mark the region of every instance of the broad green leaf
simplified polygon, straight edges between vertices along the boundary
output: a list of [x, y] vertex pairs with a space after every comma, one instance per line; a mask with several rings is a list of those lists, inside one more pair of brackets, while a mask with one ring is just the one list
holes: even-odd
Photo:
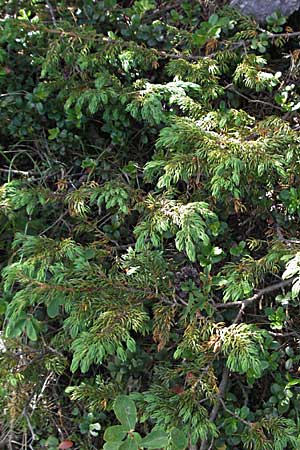
[[11, 321], [8, 325], [5, 331], [6, 338], [7, 337], [13, 338], [15, 337], [19, 337], [22, 333], [24, 329], [25, 325], [27, 321], [26, 318], [21, 318], [14, 323]]
[[119, 442], [108, 442], [104, 444], [103, 449], [104, 450], [119, 450], [122, 443], [121, 441]]
[[54, 436], [50, 436], [47, 438], [46, 445], [49, 447], [53, 446], [56, 447], [59, 445], [59, 440]]
[[137, 413], [135, 403], [129, 397], [124, 395], [119, 395], [114, 403], [114, 411], [118, 419], [123, 426], [127, 428], [127, 431], [134, 430], [137, 419]]
[[104, 438], [106, 441], [110, 441], [114, 442], [118, 441], [122, 441], [125, 437], [127, 433], [127, 428], [122, 425], [115, 425], [106, 429], [105, 433], [104, 434]]
[[49, 135], [48, 138], [49, 140], [53, 140], [57, 138], [60, 132], [60, 129], [58, 128], [52, 128], [54, 129], [49, 129], [48, 131]]
[[291, 380], [290, 380], [286, 386], [286, 388], [288, 388], [292, 386], [299, 385], [300, 383], [300, 379], [293, 379]]
[[177, 428], [173, 428], [171, 432], [172, 448], [174, 448], [174, 450], [185, 450], [188, 445], [188, 439], [185, 433]]
[[54, 297], [51, 301], [47, 306], [47, 313], [50, 318], [54, 318], [55, 317], [59, 314], [59, 310], [60, 306], [62, 303], [61, 299], [58, 297]]
[[122, 444], [119, 449], [122, 450], [138, 450], [138, 445], [136, 441], [130, 437], [128, 437], [126, 441], [123, 443]]
[[141, 443], [143, 447], [145, 447], [148, 449], [157, 449], [164, 448], [167, 444], [168, 440], [168, 436], [167, 433], [162, 430], [152, 430], [144, 439], [143, 438]]
[[212, 14], [210, 17], [208, 23], [209, 21], [209, 24], [213, 25], [213, 26], [217, 24], [219, 18], [217, 14]]
[[140, 442], [141, 444], [142, 438], [139, 433], [135, 432], [134, 432], [130, 435], [132, 435], [134, 440], [138, 443], [139, 446]]
[[37, 340], [37, 333], [32, 321], [33, 320], [27, 320], [26, 327], [26, 333], [30, 340], [35, 341]]

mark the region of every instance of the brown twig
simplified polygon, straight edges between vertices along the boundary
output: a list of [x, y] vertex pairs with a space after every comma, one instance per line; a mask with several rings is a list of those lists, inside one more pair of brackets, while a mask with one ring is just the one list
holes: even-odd
[[276, 109], [281, 111], [281, 107], [278, 106], [266, 101], [258, 99], [252, 99], [243, 94], [234, 88], [232, 84], [229, 85], [225, 87], [230, 90], [246, 100], [251, 103], [257, 103], [272, 107], [274, 109]]
[[[229, 376], [229, 369], [225, 367], [219, 387], [219, 391], [216, 402], [210, 414], [209, 418], [210, 422], [214, 422], [217, 416], [221, 404], [221, 400], [222, 400], [225, 394], [227, 387]], [[207, 440], [203, 440], [200, 447], [200, 450], [206, 450], [207, 448], [208, 442]]]
[[287, 39], [294, 37], [300, 37], [300, 31], [292, 32], [291, 32], [273, 33], [267, 30], [259, 28], [259, 31], [266, 34], [268, 37], [275, 38], [280, 37], [284, 37]]
[[[230, 373], [229, 369], [226, 366], [223, 371], [216, 402], [211, 411], [209, 418], [210, 422], [215, 422], [222, 402], [226, 392]], [[240, 308], [238, 313], [233, 322], [233, 324], [237, 324], [241, 319], [245, 306], [242, 304]], [[208, 446], [208, 442], [207, 440], [203, 440], [200, 447], [200, 450], [206, 450]]]
[[247, 306], [253, 303], [264, 295], [270, 293], [287, 286], [291, 284], [295, 278], [295, 277], [279, 282], [261, 289], [251, 297], [247, 299], [239, 301], [227, 303], [216, 303], [214, 306], [218, 309], [225, 309], [237, 307], [242, 307], [243, 305], [243, 309]]
[[244, 424], [250, 427], [252, 426], [252, 423], [248, 421], [247, 421], [227, 408], [225, 403], [222, 398], [221, 400], [220, 398], [220, 402], [224, 410], [229, 414], [237, 419]]

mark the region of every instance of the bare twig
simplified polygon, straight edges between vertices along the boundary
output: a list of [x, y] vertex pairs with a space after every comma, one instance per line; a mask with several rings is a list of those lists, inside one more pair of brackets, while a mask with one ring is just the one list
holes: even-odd
[[245, 307], [246, 307], [245, 303], [241, 303], [243, 304], [241, 305], [237, 315], [234, 321], [233, 320], [233, 324], [235, 324], [239, 323], [242, 318], [244, 311]]
[[58, 224], [62, 221], [65, 216], [69, 214], [69, 212], [67, 211], [63, 211], [65, 212], [62, 212], [60, 216], [59, 216], [57, 220], [56, 220], [39, 234], [43, 235]]
[[284, 37], [287, 39], [294, 37], [300, 37], [300, 31], [292, 32], [274, 33], [271, 32], [267, 30], [259, 28], [261, 29], [258, 30], [265, 34], [269, 37], [273, 38]]
[[33, 172], [29, 171], [25, 171], [12, 169], [0, 168], [0, 170], [1, 172], [10, 173], [18, 174], [28, 176]]
[[300, 338], [298, 337], [300, 337], [299, 333], [298, 333], [295, 331], [288, 332], [284, 333], [268, 331], [268, 332], [271, 336], [278, 337], [290, 337], [292, 336]]
[[23, 410], [23, 415], [25, 418], [27, 422], [29, 430], [30, 430], [31, 436], [31, 442], [35, 441], [36, 440], [36, 436], [31, 423], [28, 415], [26, 409], [24, 412]]
[[49, 10], [51, 16], [52, 22], [55, 28], [57, 25], [56, 19], [55, 17], [53, 8], [49, 0], [46, 0], [46, 3]]
[[252, 424], [251, 422], [247, 421], [227, 408], [225, 403], [222, 398], [221, 400], [220, 398], [220, 402], [224, 410], [229, 414], [237, 419], [244, 424], [248, 426], [251, 426]]
[[[229, 377], [229, 372], [228, 368], [224, 368], [222, 378], [219, 387], [219, 392], [217, 398], [217, 400], [210, 414], [209, 418], [210, 422], [214, 422], [216, 418], [219, 411], [220, 405], [222, 403], [220, 403], [224, 396], [226, 391]], [[208, 445], [208, 441], [207, 440], [203, 440], [200, 447], [200, 450], [206, 450]]]
[[293, 244], [300, 244], [300, 240], [296, 239], [286, 239], [283, 234], [279, 225], [277, 223], [276, 225], [276, 229], [277, 235], [279, 240], [284, 243], [288, 246], [290, 247]]
[[274, 104], [263, 100], [257, 99], [252, 99], [243, 94], [234, 88], [232, 84], [229, 85], [225, 87], [230, 90], [246, 100], [251, 103], [257, 103], [272, 107], [274, 109], [280, 110], [281, 112], [281, 107], [278, 106]]
[[287, 280], [284, 280], [278, 283], [263, 288], [251, 297], [247, 299], [240, 301], [233, 302], [227, 303], [216, 303], [214, 306], [218, 309], [226, 309], [236, 307], [242, 307], [243, 305], [243, 309], [247, 306], [253, 303], [264, 295], [270, 293], [287, 286], [291, 284], [295, 278], [294, 277]]
[[25, 91], [19, 91], [17, 92], [11, 92], [5, 93], [0, 95], [0, 98], [14, 95], [25, 95], [29, 92]]

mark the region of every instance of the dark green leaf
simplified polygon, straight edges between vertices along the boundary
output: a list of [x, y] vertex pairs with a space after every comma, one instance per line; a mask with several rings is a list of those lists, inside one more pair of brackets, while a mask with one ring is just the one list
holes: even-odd
[[185, 450], [188, 445], [188, 438], [185, 433], [177, 428], [173, 428], [171, 432], [171, 435], [172, 445], [174, 449], [175, 450]]
[[120, 449], [121, 450], [138, 450], [138, 446], [137, 442], [130, 437], [129, 436], [125, 442], [121, 444]]
[[135, 404], [128, 396], [122, 395], [118, 396], [114, 403], [114, 411], [118, 419], [124, 427], [126, 427], [128, 431], [130, 430], [134, 430], [137, 419], [137, 413], [136, 409]]
[[164, 448], [167, 444], [168, 440], [168, 436], [167, 433], [162, 430], [157, 429], [150, 432], [146, 437], [142, 439], [142, 445], [148, 449], [157, 449]]
[[118, 441], [122, 441], [126, 435], [127, 431], [128, 431], [127, 428], [122, 425], [113, 425], [115, 426], [108, 427], [105, 431], [104, 435], [104, 439], [107, 441], [114, 441], [112, 442]]

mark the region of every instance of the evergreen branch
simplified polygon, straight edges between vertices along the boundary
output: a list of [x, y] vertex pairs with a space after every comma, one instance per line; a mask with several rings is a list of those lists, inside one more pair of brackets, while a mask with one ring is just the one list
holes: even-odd
[[[76, 293], [77, 292], [98, 292], [103, 290], [103, 285], [97, 286], [83, 286], [75, 287], [45, 283], [25, 276], [22, 273], [22, 277], [26, 279], [30, 283], [36, 285], [42, 289], [49, 290], [56, 290], [62, 292]], [[152, 298], [158, 295], [154, 292], [144, 289], [140, 289], [123, 285], [124, 284], [117, 284], [114, 282], [108, 283], [113, 287], [117, 289], [124, 290], [129, 292], [138, 293], [143, 293], [147, 294], [148, 298]]]
[[[300, 449], [300, 439], [294, 414], [298, 380], [294, 372], [298, 359], [293, 345], [297, 337], [297, 296], [300, 290], [300, 244], [294, 227], [300, 222], [299, 154], [298, 89], [300, 53], [289, 44], [300, 42], [300, 32], [285, 26], [286, 18], [276, 13], [268, 23], [268, 29], [230, 7], [202, 8], [198, 0], [185, 7], [180, 0], [128, 0], [124, 2], [76, 2], [76, 7], [57, 7], [53, 0], [38, 2], [25, 1], [21, 11], [16, 2], [1, 15], [2, 44], [0, 48], [0, 117], [5, 126], [1, 131], [0, 151], [3, 162], [0, 174], [4, 184], [0, 188], [1, 265], [3, 278], [0, 313], [3, 317], [0, 344], [0, 448], [13, 449], [14, 445], [34, 446], [36, 436], [43, 434], [45, 445], [60, 446], [59, 438], [73, 436], [79, 422], [88, 427], [81, 446], [94, 447], [116, 431], [116, 446], [143, 446], [149, 425], [166, 442], [156, 446], [211, 450], [222, 443], [234, 442], [240, 448], [256, 450]], [[124, 414], [116, 414], [122, 426], [115, 427], [111, 412], [116, 397], [127, 392], [136, 405], [131, 434], [122, 434]], [[74, 418], [64, 392], [70, 393], [70, 400], [80, 403]], [[248, 399], [256, 388], [257, 406], [250, 409]], [[269, 416], [270, 397], [272, 393], [279, 401], [273, 404], [274, 414]], [[260, 301], [270, 308], [250, 315]], [[107, 410], [106, 429], [101, 428], [101, 410]], [[282, 59], [291, 51], [290, 64], [282, 64]], [[279, 377], [275, 384], [271, 374], [278, 368]], [[278, 353], [274, 340], [287, 351]], [[44, 435], [40, 425], [51, 432], [50, 437]], [[265, 332], [269, 322], [273, 331]]]
[[[183, 53], [169, 53], [165, 51], [149, 48], [145, 48], [144, 46], [140, 45], [133, 41], [127, 41], [119, 39], [114, 39], [101, 35], [97, 35], [93, 32], [85, 31], [82, 33], [78, 33], [74, 31], [67, 31], [62, 29], [45, 27], [41, 28], [31, 23], [22, 22], [22, 27], [26, 27], [28, 29], [36, 31], [43, 31], [46, 33], [69, 37], [77, 39], [85, 39], [89, 41], [93, 39], [97, 41], [101, 40], [106, 45], [110, 44], [113, 46], [117, 44], [121, 45], [125, 48], [134, 43], [136, 49], [142, 52], [146, 50], [151, 51], [153, 55], [163, 58], [176, 59], [174, 60], [181, 59], [188, 61], [197, 61], [207, 59], [212, 59], [216, 55], [216, 51], [207, 55], [194, 55]], [[247, 41], [242, 41], [234, 42], [224, 41], [218, 43], [223, 45], [225, 49], [234, 50], [244, 47]]]
[[[129, 45], [131, 41], [127, 41], [112, 39], [102, 35], [97, 35], [93, 32], [77, 33], [73, 31], [67, 31], [62, 29], [45, 27], [45, 26], [41, 29], [46, 33], [70, 37], [78, 39], [86, 38], [88, 41], [92, 38], [99, 41], [99, 38], [105, 45], [109, 44], [114, 45], [118, 43], [124, 45], [125, 47]], [[213, 53], [209, 56], [198, 55], [200, 56], [193, 55], [189, 55], [182, 53], [168, 53], [164, 51], [160, 51], [155, 49], [150, 49], [154, 55], [159, 56], [163, 58], [178, 59], [184, 59], [190, 61], [197, 61], [206, 58], [213, 57]], [[41, 31], [40, 27], [31, 23], [22, 22], [22, 26], [28, 29], [36, 31]], [[136, 48], [141, 51], [145, 51], [145, 47], [137, 44], [135, 44]]]

